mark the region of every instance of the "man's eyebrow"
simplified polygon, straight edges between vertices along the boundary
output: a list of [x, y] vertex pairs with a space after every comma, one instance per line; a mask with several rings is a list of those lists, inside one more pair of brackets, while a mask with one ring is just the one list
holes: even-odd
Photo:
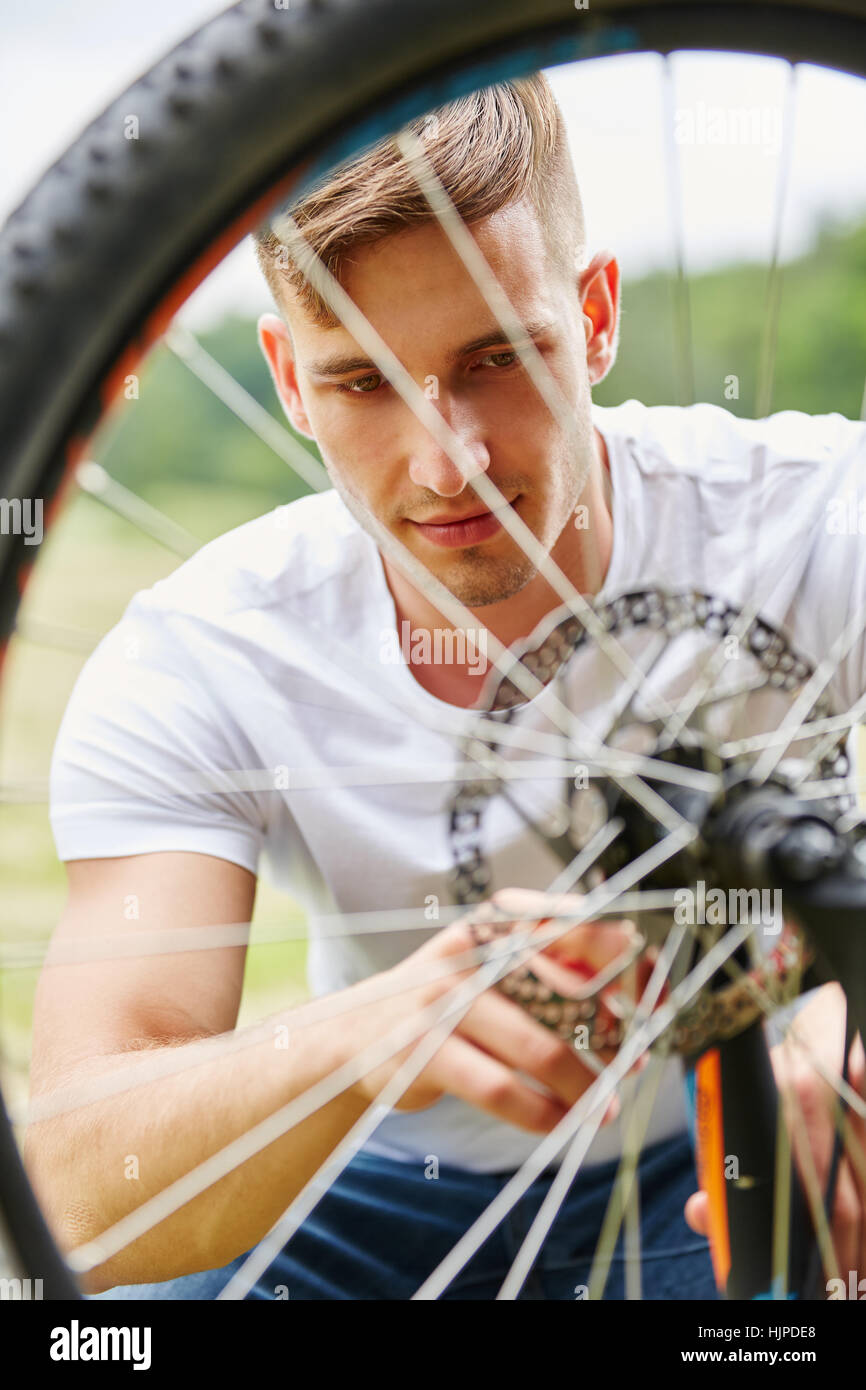
[[[336, 353], [329, 356], [301, 366], [310, 375], [320, 377], [337, 377], [354, 373], [377, 373], [381, 370], [367, 357]], [[514, 340], [498, 326], [478, 337], [448, 352], [445, 358], [452, 364], [464, 357], [491, 347]], [[520, 343], [538, 338], [553, 327], [553, 321], [539, 320], [523, 324], [523, 333], [519, 339]]]

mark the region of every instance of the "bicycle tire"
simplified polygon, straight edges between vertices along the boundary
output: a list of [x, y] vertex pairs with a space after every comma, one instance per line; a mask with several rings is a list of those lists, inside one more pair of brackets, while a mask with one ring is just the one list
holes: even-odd
[[[758, 4], [594, 0], [589, 11], [577, 10], [572, 0], [435, 0], [308, 0], [277, 10], [272, 0], [242, 0], [181, 42], [92, 122], [13, 213], [0, 234], [0, 431], [4, 440], [0, 487], [5, 497], [43, 497], [47, 532], [90, 438], [119, 395], [123, 380], [149, 351], [189, 294], [270, 208], [335, 163], [431, 108], [488, 83], [574, 60], [617, 53], [708, 48], [763, 53], [866, 75], [866, 6], [862, 0], [771, 0]], [[26, 1180], [5, 1109], [0, 1104], [0, 1204], [21, 1268], [39, 1268], [47, 1298], [75, 1298], [78, 1289], [59, 1257]], [[0, 668], [23, 590], [39, 550], [12, 533], [0, 536]], [[139, 138], [123, 138], [124, 117], [138, 117]]]

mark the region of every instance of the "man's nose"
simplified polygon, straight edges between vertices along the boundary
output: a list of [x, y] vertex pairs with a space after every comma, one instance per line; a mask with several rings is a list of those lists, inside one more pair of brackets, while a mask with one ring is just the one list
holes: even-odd
[[490, 465], [490, 455], [476, 422], [468, 418], [458, 422], [453, 416], [445, 419], [462, 447], [454, 450], [455, 458], [416, 420], [408, 460], [409, 477], [413, 483], [443, 497], [457, 497], [472, 479], [486, 472]]

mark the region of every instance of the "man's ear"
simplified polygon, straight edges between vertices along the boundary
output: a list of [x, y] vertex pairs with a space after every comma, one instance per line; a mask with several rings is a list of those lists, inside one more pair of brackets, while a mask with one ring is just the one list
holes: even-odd
[[294, 350], [290, 332], [284, 320], [272, 313], [265, 313], [259, 318], [257, 326], [259, 345], [268, 364], [276, 391], [292, 427], [299, 433], [313, 441], [314, 437], [303, 403], [298, 386], [295, 367]]
[[591, 386], [602, 381], [612, 367], [616, 357], [619, 321], [620, 277], [618, 264], [612, 252], [603, 251], [596, 254], [579, 276], [578, 287], [586, 336], [587, 362]]

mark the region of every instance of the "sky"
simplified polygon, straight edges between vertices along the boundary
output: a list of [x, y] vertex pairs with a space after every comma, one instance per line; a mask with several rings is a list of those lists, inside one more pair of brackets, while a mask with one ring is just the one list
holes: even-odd
[[[617, 251], [626, 279], [672, 262], [681, 238], [687, 267], [694, 270], [746, 257], [765, 261], [770, 253], [786, 145], [792, 141], [780, 247], [784, 259], [804, 249], [820, 220], [866, 218], [866, 81], [804, 65], [797, 69], [793, 101], [789, 66], [777, 60], [735, 55], [678, 54], [667, 64], [654, 54], [570, 64], [549, 74], [566, 116], [571, 150], [583, 195], [591, 250], [610, 247]], [[0, 219], [5, 218], [41, 174], [95, 115], [178, 40], [225, 6], [212, 0], [150, 0], [143, 6], [118, 5], [117, 0], [0, 0]], [[230, 310], [253, 314], [271, 306], [248, 242], [244, 242], [191, 298], [181, 316], [199, 328]]]

